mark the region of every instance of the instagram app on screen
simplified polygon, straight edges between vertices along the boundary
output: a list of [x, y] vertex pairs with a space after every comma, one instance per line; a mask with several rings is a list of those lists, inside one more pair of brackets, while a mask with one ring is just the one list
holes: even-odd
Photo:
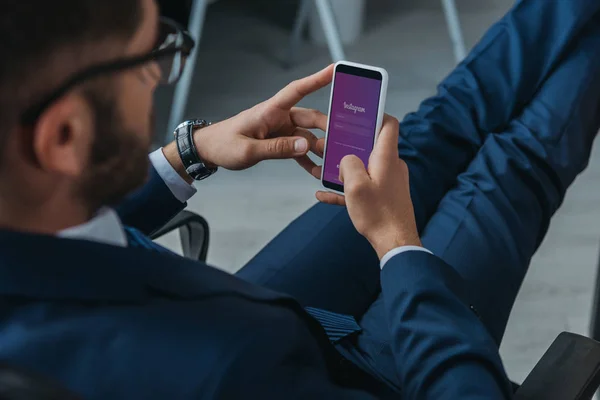
[[364, 76], [360, 76], [336, 70], [331, 102], [323, 175], [323, 181], [339, 185], [343, 185], [339, 178], [339, 166], [343, 157], [353, 154], [359, 157], [367, 167], [369, 157], [373, 149], [376, 132], [382, 87], [382, 80]]

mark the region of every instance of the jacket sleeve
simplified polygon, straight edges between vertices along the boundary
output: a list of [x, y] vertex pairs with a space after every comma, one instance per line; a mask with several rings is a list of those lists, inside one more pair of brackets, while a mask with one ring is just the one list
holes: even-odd
[[149, 235], [154, 231], [161, 227], [187, 206], [187, 204], [180, 201], [175, 197], [152, 165], [151, 164], [148, 179], [145, 185], [130, 195], [116, 207], [117, 212], [125, 225], [131, 226]]
[[464, 283], [458, 274], [447, 264], [435, 256], [425, 252], [410, 251], [394, 256], [384, 267], [381, 274], [382, 293], [392, 335], [392, 348], [397, 360], [396, 364], [401, 384], [407, 399], [512, 399], [511, 387], [503, 367], [496, 344], [465, 297]]

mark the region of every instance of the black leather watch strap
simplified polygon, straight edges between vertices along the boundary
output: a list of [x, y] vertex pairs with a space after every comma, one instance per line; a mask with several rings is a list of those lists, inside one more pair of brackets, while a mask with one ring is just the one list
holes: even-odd
[[175, 130], [174, 135], [180, 157], [187, 172], [194, 180], [201, 180], [210, 176], [216, 172], [218, 168], [208, 168], [200, 157], [194, 144], [193, 134], [196, 129], [201, 129], [211, 124], [203, 120], [191, 120], [181, 123]]

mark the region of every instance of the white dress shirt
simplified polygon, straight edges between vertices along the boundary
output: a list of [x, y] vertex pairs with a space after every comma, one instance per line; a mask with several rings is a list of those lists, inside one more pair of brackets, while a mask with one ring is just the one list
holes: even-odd
[[91, 220], [83, 224], [65, 229], [56, 234], [60, 237], [75, 239], [83, 239], [112, 245], [122, 247], [127, 247], [128, 241], [119, 217], [115, 210], [106, 207], [101, 209]]
[[[123, 247], [127, 247], [128, 241], [121, 221], [115, 210], [105, 207], [100, 210], [90, 221], [80, 225], [66, 229], [58, 233], [59, 237], [88, 240]], [[157, 172], [174, 196], [176, 198], [183, 203], [190, 199], [197, 191], [194, 186], [187, 183], [175, 170], [170, 164], [164, 155], [161, 148], [150, 154], [150, 160]]]
[[[58, 233], [58, 237], [82, 239], [123, 247], [127, 247], [127, 239], [121, 222], [115, 210], [108, 208], [103, 208], [89, 221], [80, 225], [66, 229]], [[163, 154], [162, 149], [159, 149], [150, 154], [150, 160], [158, 174], [175, 197], [183, 203], [189, 200], [197, 191], [195, 187], [187, 183], [174, 169]], [[403, 246], [389, 251], [382, 259], [380, 264], [381, 268], [392, 258], [397, 255], [407, 251], [422, 251], [432, 253], [423, 247], [413, 246]]]

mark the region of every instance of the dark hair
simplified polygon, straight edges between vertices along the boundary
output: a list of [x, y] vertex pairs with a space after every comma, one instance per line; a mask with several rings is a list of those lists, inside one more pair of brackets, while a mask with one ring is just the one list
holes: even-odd
[[12, 128], [18, 121], [19, 114], [31, 101], [35, 101], [46, 92], [59, 85], [64, 78], [60, 70], [60, 55], [69, 54], [62, 65], [71, 69], [78, 69], [78, 63], [85, 65], [85, 58], [94, 54], [94, 44], [104, 43], [114, 38], [125, 42], [133, 36], [140, 24], [142, 11], [140, 0], [0, 0], [0, 149], [4, 139], [2, 132]]

